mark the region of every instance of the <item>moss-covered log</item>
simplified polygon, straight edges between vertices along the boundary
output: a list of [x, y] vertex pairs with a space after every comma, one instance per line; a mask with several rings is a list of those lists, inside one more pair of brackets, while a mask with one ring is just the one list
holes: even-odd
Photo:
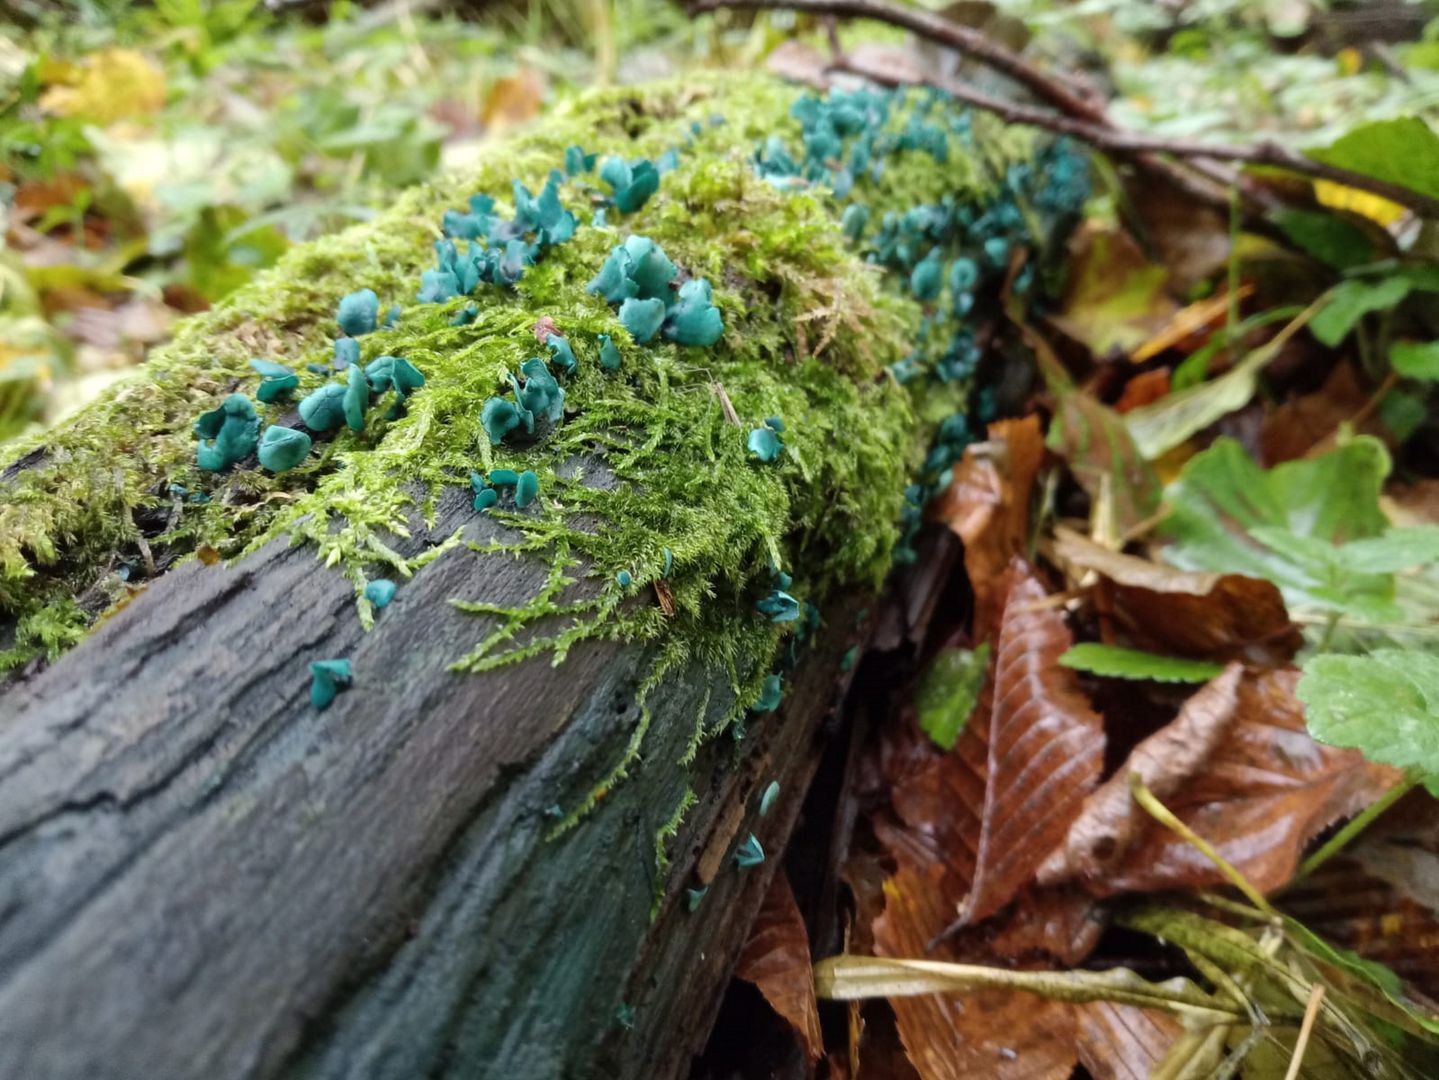
[[[494, 153], [476, 174], [411, 192], [375, 221], [294, 252], [275, 270], [187, 326], [138, 376], [55, 431], [11, 451], [0, 481], [0, 608], [8, 683], [0, 720], [0, 1074], [21, 1076], [673, 1076], [696, 1046], [774, 863], [743, 870], [733, 856], [751, 832], [767, 850], [783, 847], [814, 765], [815, 736], [863, 632], [862, 609], [964, 436], [975, 321], [1017, 251], [1073, 203], [1074, 178], [1031, 168], [1033, 141], [932, 100], [865, 95], [824, 104], [749, 77], [597, 94]], [[248, 457], [216, 472], [198, 469], [192, 422], [232, 394], [256, 395], [255, 356], [292, 366], [308, 395], [331, 378], [339, 299], [365, 287], [399, 315], [359, 338], [349, 424], [321, 432], [301, 466], [275, 474]], [[663, 329], [647, 342], [643, 325], [585, 287], [628, 236], [652, 239], [686, 279], [707, 279], [724, 336], [704, 347], [700, 293], [666, 294]], [[521, 234], [520, 280], [450, 296], [440, 221], [476, 190], [495, 196], [493, 246]], [[636, 209], [570, 146], [665, 166], [657, 191]], [[511, 434], [482, 421], [485, 401], [556, 403], [527, 358], [549, 352], [564, 404]], [[535, 472], [541, 495], [523, 508], [508, 494], [483, 514], [471, 502], [500, 469]], [[349, 659], [354, 679], [325, 710], [311, 705], [310, 662]], [[526, 201], [567, 158], [574, 174], [555, 185], [576, 231]], [[374, 372], [379, 356], [403, 356], [426, 380], [405, 398]], [[293, 398], [259, 405], [264, 424], [301, 430]], [[367, 584], [398, 581], [395, 599], [379, 611]], [[757, 796], [774, 779], [784, 794], [762, 819]], [[618, 371], [599, 362], [604, 335], [620, 349]], [[551, 235], [525, 236], [526, 207]], [[450, 234], [477, 227], [453, 214]]]

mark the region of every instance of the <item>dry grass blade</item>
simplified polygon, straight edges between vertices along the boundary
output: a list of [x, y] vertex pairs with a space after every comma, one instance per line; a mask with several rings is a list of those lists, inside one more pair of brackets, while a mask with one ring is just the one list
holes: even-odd
[[992, 988], [1019, 990], [1051, 1000], [1072, 1003], [1105, 1002], [1160, 1009], [1182, 1017], [1192, 1025], [1226, 1024], [1247, 1019], [1247, 1014], [1238, 1006], [1212, 996], [1187, 979], [1175, 977], [1160, 983], [1149, 982], [1128, 969], [1116, 968], [1103, 971], [1032, 972], [923, 960], [875, 958], [843, 955], [824, 959], [815, 965], [815, 986], [820, 998], [843, 1000], [872, 997], [892, 998], [935, 993], [955, 993]]
[[1038, 880], [1045, 885], [1059, 884], [1072, 878], [1099, 876], [1126, 852], [1146, 819], [1134, 804], [1128, 779], [1135, 773], [1157, 797], [1167, 798], [1201, 769], [1219, 743], [1234, 716], [1242, 667], [1233, 663], [1222, 673], [1189, 698], [1175, 720], [1141, 742], [1118, 771], [1086, 800], [1078, 818], [1071, 825], [1063, 845], [1050, 854], [1038, 871]]

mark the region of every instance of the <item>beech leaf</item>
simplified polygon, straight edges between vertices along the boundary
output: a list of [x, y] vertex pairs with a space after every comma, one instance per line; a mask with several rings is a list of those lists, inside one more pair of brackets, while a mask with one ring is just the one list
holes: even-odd
[[735, 976], [756, 986], [776, 1013], [790, 1024], [809, 1059], [816, 1062], [823, 1054], [823, 1037], [820, 1027], [811, 964], [810, 949], [804, 922], [786, 875], [782, 869], [774, 877], [761, 907], [750, 930], [748, 939], [736, 963]]

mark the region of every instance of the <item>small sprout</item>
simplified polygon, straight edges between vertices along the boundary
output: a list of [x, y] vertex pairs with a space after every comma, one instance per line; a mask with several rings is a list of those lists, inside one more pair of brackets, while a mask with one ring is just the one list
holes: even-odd
[[459, 327], [468, 325], [476, 319], [480, 310], [479, 305], [471, 301], [458, 311], [449, 321], [449, 325], [453, 327]]
[[735, 852], [734, 859], [737, 866], [742, 869], [761, 865], [765, 860], [765, 853], [760, 843], [753, 833], [751, 832]]
[[656, 335], [665, 319], [665, 306], [662, 300], [628, 298], [621, 304], [619, 311], [619, 318], [637, 344], [646, 344]]
[[261, 466], [275, 473], [285, 472], [300, 464], [308, 454], [312, 446], [312, 438], [303, 431], [272, 424], [265, 431], [258, 445], [258, 458]]
[[723, 335], [724, 326], [721, 313], [711, 300], [713, 290], [706, 279], [690, 279], [680, 289], [677, 303], [670, 308], [665, 321], [664, 334], [666, 338], [681, 345], [705, 347], [712, 345]]
[[868, 207], [857, 203], [853, 203], [846, 207], [841, 219], [841, 226], [845, 236], [853, 242], [858, 242], [862, 236], [870, 216], [870, 211]]
[[477, 511], [482, 513], [487, 511], [498, 503], [499, 497], [498, 492], [490, 488], [486, 488], [476, 492], [473, 501], [473, 508]]
[[515, 489], [515, 505], [522, 509], [527, 507], [537, 499], [540, 487], [539, 478], [533, 470], [527, 470], [519, 475]]
[[259, 428], [259, 419], [253, 404], [245, 395], [236, 393], [228, 396], [218, 408], [204, 413], [194, 422], [193, 429], [200, 441], [197, 451], [197, 466], [205, 471], [219, 471], [242, 460], [257, 447]]
[[615, 576], [616, 583], [622, 588], [628, 588], [632, 582], [632, 575], [626, 570], [620, 570]]
[[600, 342], [599, 361], [602, 368], [609, 371], [616, 371], [620, 369], [622, 361], [621, 355], [618, 348], [614, 343], [610, 335], [602, 333], [599, 337]]
[[491, 470], [488, 476], [489, 483], [497, 487], [515, 487], [519, 480], [519, 475], [515, 470], [504, 468]]
[[379, 304], [377, 295], [372, 289], [363, 289], [347, 295], [340, 300], [337, 313], [337, 322], [344, 333], [353, 338], [375, 331], [377, 325]]
[[623, 213], [628, 214], [640, 209], [657, 190], [659, 185], [660, 175], [654, 164], [647, 159], [639, 159], [633, 162], [627, 162], [622, 158], [610, 157], [601, 165], [600, 178], [612, 188], [614, 205]]
[[785, 425], [782, 418], [778, 416], [765, 417], [764, 425], [777, 433], [783, 433], [785, 430]]
[[597, 154], [586, 154], [579, 145], [571, 145], [565, 149], [565, 171], [567, 175], [572, 176], [593, 170], [597, 156]]
[[752, 430], [749, 434], [747, 440], [748, 450], [764, 462], [773, 462], [778, 458], [784, 447], [783, 443], [772, 428], [766, 426]]
[[369, 403], [369, 386], [363, 371], [358, 365], [353, 364], [348, 368], [347, 385], [342, 397], [342, 407], [346, 424], [352, 431], [359, 432], [364, 429], [364, 415]]
[[348, 689], [353, 679], [351, 664], [348, 659], [338, 659], [312, 662], [309, 666], [312, 680], [310, 695], [312, 705], [318, 710], [325, 710], [342, 690]]
[[663, 562], [662, 567], [662, 577], [669, 578], [673, 567], [673, 553], [667, 546], [662, 549]]
[[757, 610], [770, 617], [771, 621], [777, 623], [795, 621], [800, 617], [800, 609], [798, 601], [791, 595], [779, 589], [773, 589], [767, 596], [756, 604]]
[[708, 891], [708, 886], [697, 888], [691, 888], [686, 890], [686, 906], [688, 911], [692, 913], [697, 910]]
[[328, 432], [340, 426], [346, 419], [344, 405], [347, 389], [343, 383], [328, 383], [318, 388], [302, 399], [299, 405], [300, 416], [307, 427], [316, 432]]
[[[335, 340], [334, 345], [334, 364], [337, 369], [344, 370], [351, 364], [358, 364], [360, 359], [360, 349], [358, 341], [351, 337], [343, 337]], [[321, 368], [322, 373], [326, 369]]]
[[551, 334], [546, 338], [544, 343], [550, 352], [553, 362], [560, 366], [567, 374], [573, 374], [577, 368], [577, 361], [572, 348], [567, 338], [557, 334]]
[[767, 816], [779, 796], [781, 789], [779, 782], [772, 780], [763, 793], [759, 803], [758, 812], [761, 817]]
[[858, 646], [851, 646], [843, 655], [840, 661], [840, 670], [843, 672], [848, 672], [854, 667], [859, 655], [859, 651]]
[[299, 377], [288, 367], [265, 359], [253, 358], [250, 362], [251, 368], [261, 375], [262, 379], [256, 391], [256, 397], [261, 403], [271, 404], [299, 386]]
[[943, 279], [939, 247], [933, 247], [925, 258], [914, 267], [910, 277], [910, 289], [915, 298], [923, 302], [935, 299], [939, 294]]
[[385, 609], [393, 599], [398, 588], [394, 581], [382, 578], [369, 581], [366, 585], [364, 591], [365, 598], [377, 609]]
[[752, 707], [753, 711], [761, 713], [772, 713], [778, 708], [781, 702], [783, 693], [781, 676], [777, 674], [771, 674], [765, 679], [760, 696]]

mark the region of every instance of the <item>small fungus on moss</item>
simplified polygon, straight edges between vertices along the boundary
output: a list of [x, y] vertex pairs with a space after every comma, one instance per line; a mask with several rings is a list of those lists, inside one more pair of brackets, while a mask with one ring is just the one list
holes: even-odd
[[586, 154], [579, 145], [569, 145], [565, 151], [565, 170], [567, 175], [572, 176], [593, 170], [597, 157], [595, 153]]
[[658, 189], [660, 176], [654, 164], [649, 159], [639, 159], [630, 163], [619, 157], [608, 157], [600, 168], [600, 178], [612, 188], [614, 205], [623, 213], [628, 214], [640, 209]]
[[734, 855], [734, 861], [740, 869], [756, 867], [765, 861], [765, 853], [755, 834], [750, 833], [745, 840], [737, 849]]
[[225, 398], [220, 407], [202, 414], [194, 423], [193, 430], [200, 440], [197, 452], [197, 467], [207, 471], [219, 471], [238, 462], [255, 450], [258, 441], [259, 419], [253, 404], [245, 395], [236, 393]]
[[697, 910], [708, 891], [708, 886], [696, 888], [690, 888], [686, 890], [686, 906], [688, 911], [692, 913]]
[[328, 383], [311, 392], [299, 403], [299, 413], [305, 425], [313, 431], [328, 432], [340, 426], [346, 419], [344, 404], [347, 388], [345, 384], [337, 383]]
[[632, 583], [632, 575], [626, 570], [620, 570], [615, 576], [616, 583], [622, 588], [628, 588]]
[[285, 472], [300, 464], [308, 454], [312, 446], [312, 438], [305, 432], [278, 425], [271, 425], [265, 431], [258, 445], [258, 458], [261, 466], [275, 473]]
[[781, 786], [778, 781], [772, 780], [762, 794], [757, 811], [761, 817], [767, 816], [780, 794]]
[[392, 580], [380, 578], [369, 581], [365, 586], [364, 595], [376, 609], [385, 609], [393, 599], [397, 590], [397, 584]]
[[457, 327], [468, 325], [478, 317], [480, 309], [478, 304], [471, 302], [465, 305], [450, 318], [449, 325]]
[[284, 365], [260, 358], [251, 358], [250, 367], [263, 377], [256, 391], [256, 398], [263, 403], [270, 404], [297, 388], [299, 384], [299, 377], [289, 368]]
[[943, 281], [943, 276], [940, 257], [940, 250], [937, 246], [932, 248], [926, 257], [915, 266], [910, 277], [910, 289], [915, 298], [922, 302], [930, 301], [938, 297]]
[[662, 550], [662, 577], [669, 578], [673, 567], [673, 554], [670, 548], [664, 547]]
[[336, 368], [340, 370], [347, 369], [349, 365], [359, 363], [361, 352], [358, 341], [351, 337], [343, 337], [335, 340], [334, 345], [334, 363]]
[[484, 512], [497, 504], [499, 499], [498, 492], [491, 488], [485, 488], [475, 493], [472, 506], [476, 511]]
[[764, 462], [773, 462], [778, 458], [783, 449], [783, 442], [772, 428], [765, 426], [751, 430], [747, 439], [747, 449]]
[[444, 302], [460, 295], [460, 281], [455, 273], [447, 269], [429, 269], [421, 273], [421, 289], [416, 298], [417, 302], [427, 304]]
[[[516, 396], [523, 408], [532, 414], [543, 415], [552, 423], [556, 423], [563, 417], [565, 393], [549, 370], [542, 358], [532, 358], [521, 364], [521, 374], [526, 378], [523, 387], [516, 385]], [[548, 340], [555, 341], [553, 336]]]
[[714, 344], [723, 334], [723, 321], [720, 311], [712, 304], [712, 288], [706, 279], [691, 279], [680, 288], [677, 302], [668, 311], [664, 325], [664, 337], [681, 345], [706, 347]]
[[377, 326], [379, 303], [377, 295], [373, 290], [366, 288], [346, 295], [339, 302], [337, 313], [337, 320], [342, 331], [352, 338], [373, 332]]
[[870, 217], [870, 211], [867, 206], [852, 202], [845, 210], [842, 216], [841, 223], [842, 229], [846, 237], [853, 242], [857, 242], [861, 239]]
[[484, 402], [481, 414], [481, 422], [491, 443], [497, 446], [510, 433], [523, 424], [532, 431], [533, 423], [533, 415], [522, 410], [513, 403], [502, 398], [492, 397]]
[[353, 680], [351, 662], [347, 659], [337, 659], [311, 662], [309, 666], [312, 681], [310, 695], [312, 705], [318, 710], [325, 710], [341, 691], [348, 689]]
[[773, 713], [781, 703], [783, 691], [781, 675], [771, 674], [765, 679], [760, 696], [752, 707], [753, 711], [761, 713]]
[[386, 355], [378, 357], [365, 367], [365, 374], [371, 386], [376, 392], [381, 393], [392, 388], [400, 394], [402, 399], [425, 385], [425, 376], [404, 358]]
[[782, 418], [778, 416], [770, 416], [765, 418], [764, 425], [777, 433], [783, 433], [785, 430], [785, 425]]
[[656, 335], [665, 319], [665, 305], [661, 300], [628, 298], [620, 305], [619, 318], [637, 344], [646, 344]]
[[551, 334], [546, 337], [544, 343], [551, 353], [552, 360], [568, 374], [573, 374], [577, 368], [577, 361], [571, 345], [567, 338], [558, 334]]
[[526, 470], [519, 475], [515, 488], [515, 505], [522, 509], [527, 507], [535, 501], [538, 496], [540, 487], [538, 475], [533, 470]]
[[780, 589], [776, 588], [756, 604], [757, 610], [770, 617], [771, 621], [777, 623], [795, 621], [800, 617], [799, 603], [794, 597]]
[[857, 646], [851, 646], [842, 656], [839, 667], [841, 672], [848, 672], [853, 668], [858, 659], [859, 654], [859, 650]]
[[616, 371], [620, 369], [622, 361], [621, 355], [618, 348], [614, 343], [610, 335], [602, 333], [599, 337], [600, 343], [599, 360], [601, 367], [608, 371]]
[[364, 415], [369, 403], [369, 385], [362, 370], [358, 365], [352, 364], [348, 370], [346, 387], [342, 397], [342, 408], [347, 426], [353, 431], [358, 432], [363, 431], [365, 422]]
[[514, 470], [506, 468], [500, 468], [489, 471], [488, 479], [491, 484], [497, 487], [515, 487], [519, 480], [519, 474]]

